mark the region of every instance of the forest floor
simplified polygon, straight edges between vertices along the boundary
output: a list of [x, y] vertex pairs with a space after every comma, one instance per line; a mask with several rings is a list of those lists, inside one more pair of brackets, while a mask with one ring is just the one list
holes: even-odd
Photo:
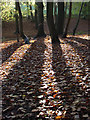
[[[15, 30], [15, 22], [11, 21], [9, 22], [3, 22], [2, 25], [2, 31], [3, 41], [9, 40], [12, 39], [16, 39], [16, 35], [14, 34]], [[30, 22], [32, 21], [30, 20], [25, 19], [23, 22], [24, 32], [29, 38], [33, 37], [37, 33], [37, 29], [36, 31], [34, 22]], [[88, 34], [88, 20], [80, 19], [80, 21], [78, 27], [76, 31], [76, 35], [83, 34]], [[68, 34], [72, 34], [73, 30], [74, 26], [75, 27], [77, 20], [77, 18], [72, 18], [70, 22], [68, 33]], [[45, 33], [48, 34], [49, 34], [47, 23], [46, 21], [44, 25]], [[67, 22], [67, 18], [65, 21], [65, 26]]]
[[75, 36], [68, 35], [68, 37], [63, 39], [59, 38], [61, 42], [59, 45], [51, 43], [51, 39], [50, 36], [46, 36], [46, 38], [30, 39], [30, 44], [24, 44], [24, 42], [22, 39], [18, 44], [16, 40], [12, 40], [1, 43], [0, 42], [0, 46], [2, 51], [2, 70], [0, 71], [2, 79], [2, 81], [0, 81], [0, 84], [2, 84], [2, 94], [3, 110], [2, 114], [3, 120], [90, 120], [89, 105], [90, 107], [89, 97], [89, 93], [90, 87], [89, 89], [90, 56], [90, 42], [87, 35], [83, 35]]

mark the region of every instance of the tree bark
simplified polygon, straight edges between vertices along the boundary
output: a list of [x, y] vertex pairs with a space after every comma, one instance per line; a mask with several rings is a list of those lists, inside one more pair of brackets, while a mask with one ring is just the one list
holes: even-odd
[[54, 4], [54, 21], [56, 27], [57, 21], [57, 10], [56, 1]]
[[53, 16], [53, 2], [47, 2], [47, 21], [50, 33], [52, 41], [52, 43], [60, 43], [60, 41], [59, 41], [57, 32], [55, 28]]
[[16, 2], [19, 14], [19, 18], [20, 26], [20, 36], [24, 39], [25, 43], [25, 44], [29, 44], [29, 40], [27, 36], [25, 34], [24, 36], [23, 29], [23, 22], [21, 10], [19, 2], [20, 1]]
[[68, 2], [66, 2], [65, 11], [65, 18], [67, 16], [67, 12]]
[[73, 30], [73, 35], [75, 35], [76, 30], [78, 26], [80, 19], [81, 12], [83, 7], [84, 2], [82, 2], [81, 7], [79, 13], [78, 19], [75, 27]]
[[[38, 29], [38, 25], [37, 16], [37, 7], [35, 6], [35, 20], [34, 18], [35, 24], [36, 29]], [[35, 5], [38, 5], [37, 4], [37, 2], [35, 2]]]
[[32, 10], [32, 6], [30, 4], [30, 11], [32, 20], [33, 22], [33, 15]]
[[68, 31], [69, 26], [71, 18], [71, 14], [72, 6], [72, 2], [70, 2], [69, 12], [69, 16], [65, 30], [65, 31], [62, 37], [65, 38], [66, 38]]
[[58, 17], [57, 30], [58, 34], [61, 35], [63, 34], [64, 24], [64, 2], [58, 2]]
[[65, 24], [67, 16], [67, 14], [68, 2], [66, 2], [64, 14], [64, 26], [63, 31], [64, 33]]
[[24, 38], [23, 27], [23, 23], [21, 10], [19, 2], [16, 2], [19, 14], [20, 27], [20, 35], [23, 39]]
[[38, 25], [37, 16], [37, 9], [36, 5], [37, 7], [37, 2], [35, 2], [35, 15], [34, 20], [36, 29], [38, 29]]
[[16, 11], [15, 15], [16, 25], [16, 32], [15, 32], [17, 36], [17, 42], [19, 42], [19, 29], [18, 16], [18, 7], [15, 1], [15, 7]]
[[43, 9], [43, 2], [37, 2], [38, 9], [37, 14], [38, 12], [38, 32], [36, 36], [36, 37], [40, 37], [45, 36], [44, 29], [44, 22]]

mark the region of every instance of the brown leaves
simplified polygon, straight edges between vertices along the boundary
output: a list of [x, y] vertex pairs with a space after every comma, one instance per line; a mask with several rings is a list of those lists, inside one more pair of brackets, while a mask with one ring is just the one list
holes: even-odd
[[59, 94], [54, 94], [53, 97], [54, 98]]
[[57, 116], [56, 115], [55, 120], [59, 120], [63, 117], [61, 116]]
[[[89, 98], [88, 100], [89, 92], [89, 69], [85, 62], [84, 64], [85, 57], [83, 54], [83, 58], [82, 60], [79, 53], [69, 44], [63, 40], [62, 39], [61, 49], [60, 46], [57, 47], [51, 44], [50, 40], [45, 39], [44, 43], [40, 38], [40, 41], [32, 41], [30, 42], [34, 44], [28, 45], [24, 45], [18, 48], [12, 55], [4, 64], [3, 62], [3, 67], [2, 76], [4, 76], [3, 89], [3, 101], [4, 111], [8, 111], [4, 114], [6, 120], [7, 118], [7, 114], [10, 118], [17, 118], [18, 115], [20, 119], [24, 119], [31, 118], [40, 119], [54, 119], [58, 120], [66, 118], [70, 119], [71, 117], [76, 119], [79, 116], [80, 119], [84, 117], [84, 118], [88, 118], [88, 112]], [[82, 109], [82, 105], [83, 106], [87, 107]], [[27, 117], [25, 118], [25, 113]], [[12, 112], [11, 114], [11, 110], [12, 108]]]

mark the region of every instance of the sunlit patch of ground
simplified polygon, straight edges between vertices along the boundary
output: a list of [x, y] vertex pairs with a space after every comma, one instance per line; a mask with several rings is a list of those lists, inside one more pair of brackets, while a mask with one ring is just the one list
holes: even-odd
[[74, 35], [76, 36], [71, 35], [67, 35], [67, 37], [75, 37], [85, 39], [90, 40], [90, 36], [87, 35], [87, 34], [84, 34], [80, 35]]
[[62, 111], [58, 109], [63, 107], [62, 102], [62, 100], [60, 100], [61, 96], [60, 93], [62, 92], [58, 86], [58, 82], [56, 81], [55, 72], [53, 71], [52, 62], [52, 48], [51, 39], [47, 41], [47, 39], [45, 39], [45, 42], [46, 48], [44, 52], [44, 57], [45, 55], [44, 59], [43, 70], [43, 74], [41, 76], [41, 88], [40, 86], [39, 90], [42, 95], [38, 96], [39, 100], [40, 98], [39, 104], [40, 102], [40, 106], [38, 107], [40, 111], [39, 116], [38, 114], [39, 118], [41, 116], [46, 119], [50, 119], [50, 118], [52, 119], [57, 118], [55, 119], [59, 118], [59, 119], [63, 117], [64, 117], [66, 111], [63, 109]]
[[[62, 77], [60, 74], [58, 75], [59, 81], [56, 79], [58, 77], [54, 75], [56, 71], [52, 68], [52, 47], [51, 40], [45, 40], [46, 48], [44, 53], [45, 59], [44, 57], [43, 73], [41, 76], [41, 86], [39, 90], [39, 91], [43, 94], [39, 96], [40, 102], [39, 100], [40, 105], [39, 108], [40, 112], [39, 116], [42, 116], [43, 118], [50, 119], [50, 118], [52, 119], [85, 119], [89, 117], [88, 112], [87, 112], [82, 115], [81, 112], [83, 113], [83, 109], [86, 109], [84, 110], [88, 111], [88, 107], [89, 101], [88, 102], [89, 88], [89, 68], [87, 62], [82, 59], [79, 55], [77, 51], [69, 44], [65, 44], [63, 40], [61, 40], [61, 44], [63, 55], [65, 59], [66, 66], [66, 70], [68, 68], [69, 71], [71, 76], [67, 76], [70, 74], [63, 72]], [[65, 77], [71, 77], [67, 82], [67, 79]], [[83, 44], [79, 43], [77, 43], [81, 46]], [[56, 63], [58, 63], [58, 60], [56, 60]], [[70, 40], [73, 41], [74, 43], [74, 40]], [[61, 64], [60, 62], [58, 65]], [[60, 55], [59, 57], [61, 57]], [[83, 106], [84, 105], [86, 106]], [[71, 115], [71, 118], [70, 117]]]
[[13, 70], [12, 67], [18, 62], [22, 59], [23, 59], [23, 57], [27, 50], [30, 46], [31, 45], [24, 45], [22, 46], [15, 51], [14, 52], [9, 59], [2, 64], [2, 71], [3, 73], [2, 74], [8, 75], [9, 74], [9, 70]]
[[12, 44], [18, 42], [15, 40], [10, 40], [12, 41], [7, 41], [2, 43], [1, 41], [0, 45], [0, 49], [3, 49], [7, 47]]
[[[24, 119], [51, 120], [90, 120], [89, 113], [89, 76], [88, 55], [88, 49], [89, 51], [87, 44], [81, 43], [79, 41], [75, 41], [75, 39], [70, 39], [68, 38], [64, 39], [60, 39], [61, 43], [60, 45], [53, 45], [52, 46], [50, 37], [46, 37], [43, 41], [43, 39], [39, 39], [36, 41], [32, 40], [30, 45], [23, 45], [16, 50], [2, 65], [2, 72], [5, 82], [3, 82], [3, 106], [3, 119], [20, 119], [24, 120]], [[78, 50], [78, 46], [79, 48], [80, 46], [79, 51]], [[77, 45], [77, 50], [76, 48]], [[85, 53], [84, 55], [82, 54]]]
[[[30, 47], [33, 42], [34, 44], [35, 40], [31, 40], [30, 42], [31, 44], [27, 44], [23, 45], [16, 49], [16, 51], [14, 51], [14, 52], [2, 65], [2, 72], [1, 73], [4, 78], [4, 75], [8, 75], [9, 74], [9, 70], [12, 70], [12, 67], [18, 62], [22, 59], [23, 59], [24, 54], [25, 54]], [[8, 47], [12, 44], [18, 42], [16, 41], [11, 41], [13, 42], [9, 41], [5, 43], [2, 43], [1, 49], [7, 48]], [[10, 49], [9, 48], [9, 50], [10, 50]]]

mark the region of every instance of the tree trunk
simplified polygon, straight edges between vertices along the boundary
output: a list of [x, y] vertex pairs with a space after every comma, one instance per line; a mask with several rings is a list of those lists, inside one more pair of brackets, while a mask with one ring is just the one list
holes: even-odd
[[64, 15], [66, 18], [67, 14], [67, 10], [68, 2], [66, 2], [65, 11], [65, 15]]
[[58, 35], [55, 28], [53, 16], [53, 2], [47, 2], [47, 21], [50, 33], [52, 41], [52, 43], [60, 43], [59, 38], [58, 40]]
[[15, 15], [16, 25], [16, 32], [15, 32], [17, 36], [17, 42], [19, 42], [19, 29], [18, 16], [18, 7], [15, 1], [15, 7], [16, 11]]
[[27, 1], [27, 11], [28, 19], [30, 19], [29, 9], [29, 5]]
[[25, 34], [24, 36], [23, 29], [23, 22], [21, 10], [19, 2], [16, 2], [19, 14], [19, 18], [20, 26], [20, 36], [24, 39], [25, 43], [25, 44], [29, 44], [29, 40], [27, 36]]
[[65, 24], [67, 16], [67, 14], [68, 2], [66, 2], [64, 14], [64, 24], [63, 31], [64, 33]]
[[82, 2], [81, 7], [79, 13], [78, 19], [75, 27], [73, 30], [73, 35], [75, 35], [76, 30], [78, 26], [80, 19], [81, 12], [83, 7], [84, 2]]
[[23, 30], [23, 26], [22, 15], [20, 6], [19, 2], [16, 2], [19, 14], [20, 27], [20, 35], [23, 39], [24, 35]]
[[72, 6], [72, 2], [70, 2], [69, 12], [69, 16], [65, 30], [65, 31], [62, 37], [65, 38], [66, 38], [68, 31], [69, 25], [71, 18], [71, 14]]
[[[38, 25], [37, 16], [37, 8], [35, 6], [35, 25], [36, 29], [38, 29]], [[37, 2], [35, 2], [35, 5], [37, 5]]]
[[33, 22], [33, 15], [32, 10], [32, 6], [30, 4], [30, 11], [32, 20]]
[[36, 29], [38, 29], [38, 25], [37, 18], [37, 10], [35, 8], [35, 25]]
[[64, 24], [64, 2], [58, 2], [58, 17], [57, 30], [58, 34], [61, 35], [63, 34]]
[[38, 32], [36, 36], [36, 37], [40, 37], [45, 36], [44, 29], [44, 22], [43, 9], [43, 2], [37, 2], [38, 9], [37, 13], [38, 11]]
[[54, 4], [54, 21], [56, 27], [57, 21], [57, 10], [56, 1]]

